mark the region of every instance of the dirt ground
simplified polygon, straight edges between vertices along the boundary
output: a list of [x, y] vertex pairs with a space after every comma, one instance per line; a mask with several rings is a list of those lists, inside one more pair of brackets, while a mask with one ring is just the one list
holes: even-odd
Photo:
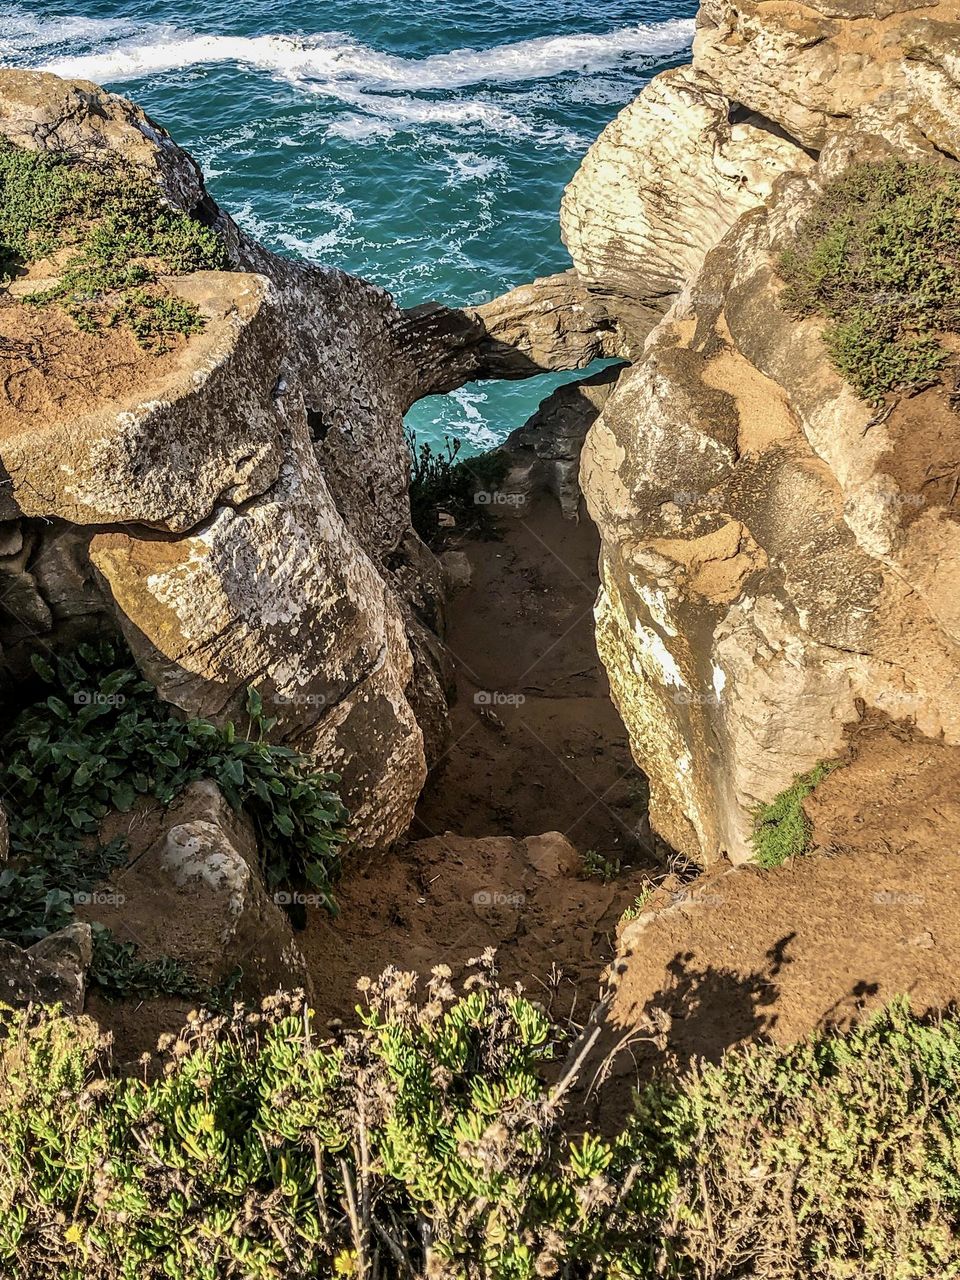
[[600, 1057], [620, 1043], [630, 1046], [611, 1069], [625, 1087], [618, 1092], [622, 1103], [634, 1083], [668, 1064], [682, 1065], [695, 1055], [718, 1061], [726, 1049], [757, 1037], [786, 1043], [828, 1026], [845, 1026], [904, 993], [919, 1012], [951, 1006], [957, 994], [957, 957], [960, 953], [960, 883], [956, 832], [960, 829], [960, 749], [916, 737], [908, 727], [869, 717], [851, 737], [849, 761], [827, 777], [805, 804], [812, 826], [813, 852], [776, 870], [715, 868], [675, 895], [659, 892], [649, 905], [658, 911], [623, 928], [622, 953], [612, 975], [615, 990]]
[[528, 844], [508, 837], [467, 838], [448, 835], [417, 842], [348, 876], [338, 889], [339, 918], [311, 911], [307, 929], [297, 937], [315, 981], [314, 1004], [322, 1018], [349, 1020], [357, 1003], [356, 980], [392, 965], [426, 975], [436, 964], [446, 964], [459, 977], [467, 961], [494, 946], [501, 980], [521, 984], [557, 1018], [585, 1022], [599, 997], [601, 973], [613, 957], [619, 916], [643, 888], [642, 872], [627, 872], [606, 885], [571, 868], [558, 875], [543, 872], [531, 858]]
[[59, 305], [35, 306], [6, 298], [0, 299], [0, 439], [65, 417], [82, 414], [122, 398], [179, 368], [183, 339], [176, 340], [171, 351], [163, 355], [142, 350], [132, 333], [120, 327], [97, 333], [83, 332]]
[[904, 396], [892, 401], [885, 426], [891, 441], [891, 449], [883, 458], [881, 468], [895, 478], [900, 490], [902, 522], [908, 525], [930, 506], [943, 506], [955, 519], [960, 513], [960, 415], [957, 410], [960, 399], [960, 373], [956, 373], [953, 391], [940, 383], [912, 396]]
[[585, 514], [579, 524], [564, 519], [554, 499], [528, 499], [520, 517], [505, 515], [495, 519], [501, 540], [464, 542], [473, 571], [470, 585], [451, 600], [445, 641], [457, 669], [457, 701], [452, 710], [452, 745], [428, 781], [411, 835], [415, 838], [451, 831], [467, 836], [510, 835], [521, 837], [546, 830], [562, 830], [577, 847], [626, 861], [643, 856], [647, 797], [646, 780], [633, 764], [624, 727], [610, 701], [606, 677], [597, 655], [593, 631], [593, 608], [598, 588], [599, 535]]
[[[632, 762], [624, 728], [612, 705], [593, 639], [593, 606], [597, 590], [598, 534], [589, 519], [565, 521], [552, 498], [528, 500], [520, 516], [495, 517], [499, 537], [460, 543], [472, 566], [471, 582], [449, 603], [446, 641], [456, 666], [458, 698], [452, 712], [452, 744], [428, 781], [407, 846], [349, 869], [338, 889], [339, 918], [313, 910], [299, 939], [316, 982], [316, 1008], [327, 1017], [343, 1018], [356, 1003], [355, 979], [392, 963], [424, 973], [441, 961], [455, 969], [487, 947], [496, 946], [502, 978], [523, 983], [560, 1017], [586, 1018], [599, 996], [599, 975], [613, 956], [617, 921], [644, 886], [647, 871], [660, 871], [648, 844], [646, 780]], [[532, 865], [521, 839], [551, 831], [563, 833], [581, 855], [593, 851], [601, 863], [622, 868], [609, 882], [580, 874], [546, 875]]]

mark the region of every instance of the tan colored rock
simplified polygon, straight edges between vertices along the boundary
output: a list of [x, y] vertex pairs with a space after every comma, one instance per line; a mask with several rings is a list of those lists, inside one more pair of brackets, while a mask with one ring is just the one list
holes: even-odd
[[526, 859], [538, 873], [550, 879], [557, 879], [576, 875], [581, 868], [582, 860], [577, 850], [562, 833], [554, 831], [535, 836], [526, 837], [522, 842]]
[[116, 871], [79, 906], [77, 913], [108, 927], [119, 940], [135, 942], [138, 960], [169, 958], [180, 962], [200, 984], [214, 985], [242, 969], [242, 991], [254, 999], [280, 988], [293, 989], [308, 985], [305, 963], [283, 910], [268, 894], [261, 879], [256, 841], [249, 823], [232, 811], [213, 782], [192, 783], [169, 809], [147, 825], [149, 842], [142, 849], [143, 836], [131, 827], [131, 858], [127, 866]]
[[726, 0], [704, 0], [698, 15], [693, 65], [717, 90], [783, 128], [803, 146], [820, 149], [832, 133], [868, 123], [902, 144], [960, 154], [960, 113], [956, 99], [960, 13], [955, 0], [860, 3], [792, 6], [752, 0], [734, 6]]
[[290, 460], [281, 485], [243, 511], [224, 507], [206, 527], [177, 542], [152, 542], [120, 533], [99, 534], [91, 544], [91, 559], [106, 579], [138, 661], [163, 696], [189, 712], [214, 718], [241, 714], [245, 688], [256, 686], [269, 713], [279, 717], [278, 734], [343, 776], [343, 798], [352, 812], [355, 838], [362, 845], [388, 844], [405, 829], [425, 775], [422, 736], [404, 693], [413, 671], [398, 603], [342, 522], [331, 518], [332, 502], [311, 449], [303, 442], [298, 456], [299, 474]]
[[196, 302], [207, 323], [202, 333], [193, 337], [177, 362], [158, 361], [160, 377], [137, 385], [122, 401], [95, 403], [88, 412], [38, 420], [37, 414], [9, 415], [2, 443], [3, 464], [10, 478], [10, 492], [23, 516], [59, 517], [76, 524], [140, 523], [181, 532], [204, 520], [219, 503], [245, 501], [272, 485], [280, 470], [285, 425], [280, 404], [269, 393], [279, 374], [282, 353], [276, 343], [278, 320], [268, 280], [241, 273], [201, 272], [168, 282], [173, 293]]
[[613, 295], [619, 300], [611, 308], [627, 329], [635, 349], [686, 280], [699, 268], [705, 254], [743, 212], [766, 199], [775, 178], [786, 170], [806, 167], [810, 160], [795, 143], [732, 113], [730, 103], [708, 80], [686, 66], [659, 74], [595, 141], [565, 193], [561, 213], [562, 234], [581, 279], [591, 287]]
[[469, 586], [472, 576], [472, 566], [466, 552], [459, 550], [448, 550], [439, 557], [443, 570], [445, 584], [449, 592], [453, 593]]
[[397, 336], [408, 358], [408, 404], [426, 395], [448, 392], [472, 380], [497, 378], [520, 379], [546, 372], [584, 368], [595, 360], [624, 355], [624, 338], [603, 296], [587, 288], [575, 272], [569, 271], [530, 282], [479, 306], [460, 309], [429, 303], [404, 311]]
[[[749, 857], [753, 810], [819, 761], [836, 755], [865, 705], [914, 721], [922, 734], [960, 742], [960, 658], [957, 604], [960, 549], [949, 484], [919, 503], [903, 478], [922, 474], [957, 435], [943, 388], [906, 401], [883, 421], [844, 384], [827, 359], [818, 321], [795, 322], [780, 306], [776, 264], [790, 231], [817, 191], [813, 177], [782, 178], [767, 213], [758, 209], [739, 221], [649, 340], [644, 359], [622, 377], [586, 441], [580, 480], [603, 540], [597, 642], [638, 761], [651, 780], [653, 826], [673, 845], [700, 862]], [[870, 155], [869, 141], [853, 136], [844, 144], [848, 157]], [[836, 151], [824, 154], [823, 169], [832, 173], [840, 162]]]

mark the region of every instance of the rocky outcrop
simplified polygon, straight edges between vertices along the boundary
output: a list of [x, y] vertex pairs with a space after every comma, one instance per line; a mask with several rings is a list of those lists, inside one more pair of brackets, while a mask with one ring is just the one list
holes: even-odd
[[858, 397], [829, 363], [817, 320], [797, 321], [783, 309], [777, 265], [788, 238], [824, 181], [853, 162], [889, 155], [891, 143], [847, 130], [830, 140], [814, 172], [805, 165], [778, 180], [766, 206], [740, 217], [648, 340], [643, 357], [621, 380], [587, 439], [581, 470], [584, 492], [603, 539], [597, 641], [639, 762], [651, 779], [653, 825], [675, 846], [699, 862], [749, 858], [753, 809], [788, 786], [795, 775], [840, 752], [845, 730], [870, 707], [913, 721], [922, 734], [954, 744], [960, 740], [960, 635], [954, 610], [959, 568], [954, 484], [940, 483], [955, 464], [960, 422], [947, 387], [934, 387], [879, 412]]
[[620, 353], [639, 355], [645, 337], [686, 281], [699, 267], [706, 252], [744, 212], [764, 201], [778, 174], [805, 167], [811, 162], [799, 146], [764, 120], [738, 109], [696, 69], [684, 66], [656, 77], [604, 131], [590, 149], [565, 194], [560, 216], [563, 236], [580, 278], [592, 290], [602, 290], [624, 336]]
[[168, 812], [144, 810], [128, 823], [129, 861], [82, 900], [77, 913], [109, 928], [118, 940], [136, 944], [138, 961], [172, 960], [180, 964], [201, 987], [239, 978], [239, 991], [255, 1000], [278, 989], [309, 988], [305, 963], [282, 907], [284, 897], [271, 898], [261, 881], [256, 838], [249, 823], [230, 809], [216, 785], [199, 781], [187, 787]]
[[315, 269], [275, 257], [243, 235], [206, 194], [195, 163], [137, 108], [95, 87], [36, 73], [4, 72], [0, 82], [0, 131], [21, 147], [61, 150], [85, 160], [129, 165], [154, 175], [169, 199], [220, 230], [233, 270], [196, 273], [166, 283], [197, 306], [205, 329], [169, 355], [124, 363], [85, 349], [83, 383], [50, 403], [50, 378], [42, 403], [24, 394], [4, 407], [0, 443], [5, 544], [0, 556], [1, 640], [6, 648], [41, 634], [56, 642], [55, 589], [37, 579], [48, 548], [66, 532], [101, 579], [99, 613], [113, 612], [140, 663], [164, 696], [191, 714], [234, 715], [250, 685], [259, 687], [284, 739], [340, 772], [359, 845], [386, 845], [407, 827], [425, 772], [423, 737], [406, 693], [413, 683], [443, 696], [436, 673], [414, 669], [431, 658], [426, 647], [408, 636], [421, 626], [407, 597], [418, 595], [422, 575], [409, 565], [408, 459], [401, 418], [410, 383], [407, 356], [392, 336], [400, 314], [386, 293], [337, 271]]
[[704, 0], [698, 16], [693, 64], [726, 97], [780, 125], [802, 145], [819, 150], [833, 133], [867, 126], [900, 143], [957, 155], [960, 145], [955, 97], [960, 77], [960, 15], [952, 0], [812, 0], [804, 6], [786, 6], [761, 0], [731, 5], [725, 0]]

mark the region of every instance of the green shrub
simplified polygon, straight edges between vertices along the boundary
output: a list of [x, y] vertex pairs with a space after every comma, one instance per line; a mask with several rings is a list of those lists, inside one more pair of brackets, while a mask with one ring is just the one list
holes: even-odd
[[679, 1192], [663, 1229], [677, 1274], [713, 1280], [750, 1276], [773, 1280], [943, 1280], [960, 1275], [960, 1116], [954, 1104], [960, 1084], [960, 1021], [953, 1015], [939, 1022], [920, 1021], [900, 1002], [852, 1033], [818, 1036], [789, 1049], [769, 1045], [727, 1055], [722, 1064], [694, 1069], [678, 1087], [647, 1091], [641, 1096], [636, 1142], [652, 1141], [658, 1153], [656, 1171], [679, 1170]]
[[600, 880], [604, 884], [612, 883], [621, 873], [622, 869], [621, 859], [613, 857], [608, 857], [594, 849], [588, 849], [583, 853], [581, 872], [584, 877]]
[[61, 152], [29, 152], [0, 141], [0, 275], [9, 277], [21, 267], [67, 249], [55, 286], [26, 297], [36, 304], [56, 303], [63, 306], [81, 328], [94, 333], [115, 325], [128, 326], [142, 346], [159, 353], [167, 349], [172, 335], [188, 335], [204, 327], [197, 307], [171, 295], [159, 277], [226, 267], [225, 248], [216, 233], [164, 201], [158, 188], [148, 177], [121, 163], [110, 169], [92, 168]]
[[639, 894], [635, 896], [633, 901], [621, 914], [618, 922], [622, 925], [634, 921], [644, 914], [656, 890], [656, 885], [652, 882], [648, 882]]
[[787, 283], [783, 304], [797, 316], [825, 316], [824, 340], [836, 367], [863, 397], [875, 402], [894, 389], [918, 389], [936, 380], [949, 355], [937, 335], [960, 330], [960, 175], [932, 162], [889, 161], [856, 165], [825, 186], [808, 216], [800, 223], [794, 244], [781, 256], [781, 271]]
[[528, 1000], [496, 984], [488, 965], [480, 965], [464, 995], [456, 996], [443, 969], [436, 970], [421, 1004], [412, 999], [412, 976], [389, 970], [367, 990], [361, 1028], [332, 1043], [316, 1044], [309, 1018], [287, 998], [268, 1001], [262, 1014], [197, 1018], [169, 1049], [167, 1072], [156, 1083], [96, 1079], [96, 1049], [88, 1033], [52, 1018], [17, 1018], [8, 1037], [0, 1114], [0, 1261], [27, 1270], [33, 1280], [109, 1277], [211, 1280], [215, 1277], [430, 1276], [520, 1280], [558, 1272], [631, 1277], [647, 1273], [649, 1245], [632, 1237], [633, 1224], [668, 1205], [666, 1189], [638, 1176], [625, 1143], [562, 1131], [564, 1088], [546, 1085], [542, 1070], [552, 1059], [559, 1034]]
[[[267, 741], [275, 721], [264, 718], [262, 703], [254, 689], [248, 692], [249, 731], [241, 736], [231, 722], [221, 727], [201, 719], [180, 719], [113, 645], [82, 646], [52, 666], [36, 657], [33, 665], [51, 690], [47, 697], [24, 710], [0, 741], [0, 786], [9, 820], [11, 863], [0, 872], [0, 938], [25, 946], [71, 922], [76, 895], [88, 893], [127, 857], [121, 840], [102, 846], [96, 837], [102, 821], [110, 811], [128, 812], [139, 797], [152, 797], [168, 805], [191, 781], [213, 778], [233, 808], [247, 812], [255, 823], [270, 886], [301, 875], [334, 906], [329, 886], [339, 870], [338, 849], [346, 837], [347, 815], [334, 790], [336, 775], [319, 773], [293, 750]], [[94, 975], [105, 985], [138, 989], [155, 977], [154, 987], [197, 995], [196, 984], [168, 961], [147, 971], [124, 946], [99, 933]]]
[[[92, 1026], [46, 1013], [9, 1014], [0, 1065], [0, 1269], [33, 1280], [275, 1280], [338, 1276], [369, 1280], [523, 1280], [556, 1275], [572, 1280], [809, 1280], [938, 1280], [960, 1274], [960, 1125], [954, 1102], [960, 1082], [960, 1023], [924, 1023], [901, 1004], [852, 1033], [821, 1036], [789, 1049], [761, 1045], [642, 1089], [633, 1115], [604, 1138], [583, 1123], [570, 1102], [580, 1051], [516, 990], [499, 987], [487, 956], [458, 995], [439, 967], [418, 1001], [411, 975], [389, 970], [367, 988], [359, 1028], [322, 1042], [295, 997], [271, 997], [259, 1013], [195, 1014], [177, 1039], [167, 1037], [164, 1072], [154, 1082], [112, 1077]], [[557, 1076], [557, 1049], [575, 1064]]]
[[804, 813], [803, 802], [815, 788], [837, 765], [836, 761], [820, 763], [807, 773], [796, 777], [793, 783], [768, 804], [758, 806], [754, 815], [753, 845], [755, 862], [768, 869], [781, 866], [786, 860], [806, 853], [809, 843], [812, 826]]
[[412, 526], [429, 546], [437, 547], [443, 537], [438, 515], [441, 509], [453, 516], [462, 532], [489, 536], [493, 530], [488, 503], [476, 499], [487, 498], [501, 484], [510, 466], [505, 456], [495, 451], [458, 461], [461, 445], [460, 439], [445, 437], [444, 452], [435, 451], [428, 442], [418, 443], [415, 433], [409, 430], [407, 438], [411, 454], [411, 473], [409, 489]]

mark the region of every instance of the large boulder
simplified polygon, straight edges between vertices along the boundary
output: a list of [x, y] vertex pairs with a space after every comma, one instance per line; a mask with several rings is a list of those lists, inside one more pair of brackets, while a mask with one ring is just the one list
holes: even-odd
[[130, 853], [127, 864], [111, 874], [110, 879], [79, 900], [78, 916], [108, 927], [118, 940], [135, 944], [139, 961], [170, 959], [181, 964], [200, 985], [213, 986], [241, 972], [240, 992], [257, 999], [279, 988], [290, 989], [309, 986], [305, 963], [280, 902], [269, 894], [262, 879], [256, 840], [249, 823], [231, 810], [216, 786], [209, 781], [190, 784], [169, 810], [139, 812], [126, 824]]

